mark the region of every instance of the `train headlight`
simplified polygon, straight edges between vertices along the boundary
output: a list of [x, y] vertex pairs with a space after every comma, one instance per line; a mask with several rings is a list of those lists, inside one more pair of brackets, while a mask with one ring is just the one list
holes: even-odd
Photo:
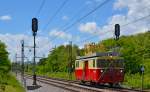
[[120, 70], [121, 74], [123, 71], [124, 70]]
[[100, 71], [103, 72], [103, 70]]

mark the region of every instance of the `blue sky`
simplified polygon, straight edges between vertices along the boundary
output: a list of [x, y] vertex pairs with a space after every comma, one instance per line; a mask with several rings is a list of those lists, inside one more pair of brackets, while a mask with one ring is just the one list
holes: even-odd
[[[47, 25], [45, 30], [44, 28], [47, 23], [65, 0], [45, 0], [44, 6], [43, 7], [38, 15], [36, 15], [43, 0], [1, 0], [0, 7], [0, 40], [6, 43], [7, 47], [7, 48], [11, 54], [10, 55], [11, 59], [13, 57], [15, 53], [19, 53], [20, 51], [20, 40], [24, 39], [26, 44], [29, 45], [33, 45], [32, 42], [31, 20], [33, 17], [37, 17], [39, 21], [39, 29], [37, 37], [37, 43], [39, 47], [42, 46], [39, 50], [40, 55], [46, 54], [47, 55], [49, 50], [56, 45], [66, 44], [71, 40], [80, 47], [83, 47], [84, 44], [90, 42], [97, 42], [114, 36], [113, 35], [114, 24], [118, 23], [122, 25], [139, 18], [145, 16], [149, 14], [149, 9], [144, 7], [149, 6], [150, 6], [150, 4], [149, 0], [107, 0], [110, 1], [96, 11], [84, 19], [71, 27], [70, 29], [65, 32], [64, 31], [63, 29], [67, 27], [75, 21], [83, 16], [100, 4], [106, 0], [68, 0], [67, 2], [57, 15], [53, 18], [48, 26]], [[121, 35], [129, 35], [144, 32], [149, 29], [148, 24], [149, 18], [145, 19], [142, 20], [142, 21], [129, 25], [125, 27], [121, 27]], [[91, 36], [95, 36], [96, 37], [85, 42], [79, 43], [77, 43]], [[58, 38], [52, 41], [50, 40], [55, 38], [57, 37]], [[110, 31], [110, 33], [104, 33], [108, 31]], [[144, 6], [141, 5], [146, 5]], [[65, 27], [63, 26], [66, 25]]]
[[[23, 1], [17, 0], [2, 0], [0, 4], [0, 16], [2, 16], [6, 15], [11, 16], [11, 20], [9, 21], [0, 21], [0, 27], [1, 33], [22, 34], [20, 33], [27, 34], [27, 31], [31, 29], [31, 21], [32, 17], [34, 17], [39, 8], [41, 3], [44, 0], [21, 0]], [[82, 13], [81, 11], [74, 19], [77, 19], [85, 14], [90, 10], [94, 8], [95, 5], [97, 5], [103, 1], [105, 0], [100, 0], [96, 2], [97, 1], [87, 0], [68, 0], [68, 1], [64, 7], [53, 20], [48, 27], [48, 29], [46, 30], [42, 30], [42, 28], [46, 25], [47, 22], [55, 12], [62, 3], [65, 0], [46, 0], [44, 6], [39, 15], [39, 29], [40, 31], [41, 29], [43, 34], [47, 34], [48, 32], [49, 31], [54, 28], [58, 28], [62, 26], [62, 25], [66, 23], [69, 23], [73, 20], [70, 20], [70, 18], [74, 16], [74, 14], [78, 12], [78, 10], [82, 9]], [[112, 15], [112, 8], [113, 0], [112, 1], [105, 5], [105, 6], [98, 10], [82, 21], [82, 22], [93, 21], [97, 20], [98, 24], [102, 24], [106, 23], [107, 18]], [[67, 20], [66, 21], [62, 20], [63, 15], [64, 16], [67, 16], [69, 19]], [[88, 1], [92, 2], [89, 4], [87, 4]], [[78, 30], [75, 28], [73, 28], [73, 30]], [[107, 12], [105, 11], [106, 9], [107, 11]], [[92, 17], [95, 16], [95, 18]]]

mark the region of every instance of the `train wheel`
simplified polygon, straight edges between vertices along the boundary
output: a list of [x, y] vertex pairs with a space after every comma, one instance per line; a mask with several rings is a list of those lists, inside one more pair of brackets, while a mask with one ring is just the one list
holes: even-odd
[[121, 87], [120, 83], [115, 83], [115, 87]]
[[85, 84], [85, 81], [83, 80], [80, 81], [82, 82], [80, 83]]
[[109, 83], [109, 86], [112, 87], [113, 87], [113, 83]]
[[91, 85], [96, 85], [96, 83], [91, 81], [90, 84]]

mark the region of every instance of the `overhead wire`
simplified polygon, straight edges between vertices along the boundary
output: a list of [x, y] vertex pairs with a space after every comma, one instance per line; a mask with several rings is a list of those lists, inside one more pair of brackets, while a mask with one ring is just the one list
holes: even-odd
[[42, 12], [41, 11], [43, 8], [45, 4], [46, 0], [42, 0], [41, 4], [38, 10], [39, 11], [37, 11], [35, 16], [38, 17], [40, 16], [38, 15]]
[[[40, 14], [45, 4], [46, 0], [42, 0], [40, 5], [37, 11], [38, 12], [36, 12], [34, 17], [39, 17]], [[29, 27], [29, 29], [30, 29], [30, 28]]]
[[[37, 10], [37, 11], [34, 16], [34, 17], [38, 17], [42, 10], [45, 4], [46, 0], [42, 0], [42, 1], [38, 9]], [[30, 28], [31, 27], [27, 28], [30, 29]]]
[[[132, 23], [143, 19], [148, 16], [144, 16], [146, 17], [143, 17], [138, 20], [137, 20], [131, 21], [133, 22]], [[92, 38], [95, 38], [95, 36], [91, 36], [93, 37], [90, 37], [86, 39], [85, 40], [85, 41]], [[128, 23], [122, 26], [125, 26], [131, 24], [131, 22], [129, 23]], [[65, 29], [63, 30], [66, 31], [67, 31], [68, 28], [70, 28], [70, 26]], [[104, 34], [110, 32], [112, 31], [110, 31], [103, 33], [100, 34]], [[76, 21], [79, 21], [80, 23], [80, 19], [84, 17], [81, 17], [81, 18]], [[53, 41], [55, 39], [57, 38], [55, 38], [50, 41]], [[104, 1], [102, 4], [99, 5], [101, 5], [105, 3]], [[147, 8], [148, 7], [144, 7], [143, 9]], [[94, 8], [93, 12], [95, 10]], [[71, 24], [74, 25], [74, 24], [75, 23]], [[111, 23], [110, 25], [112, 25]], [[82, 40], [81, 42], [83, 42]], [[97, 6], [97, 8], [98, 8], [98, 7]], [[92, 11], [91, 10], [91, 12], [92, 12]], [[88, 12], [88, 14], [89, 14], [89, 13]], [[86, 17], [86, 16], [85, 15], [85, 17]], [[80, 43], [80, 42], [79, 41], [79, 43]]]
[[[81, 13], [79, 12], [83, 12], [83, 9], [86, 8], [87, 8], [87, 4], [84, 5], [86, 6], [82, 6], [79, 10], [79, 11], [76, 12], [74, 16], [73, 16], [68, 20], [72, 21], [76, 19], [75, 18]], [[60, 29], [64, 29], [69, 23], [64, 24], [61, 28], [60, 26]]]
[[[65, 28], [64, 29], [63, 31], [65, 32], [66, 31], [79, 22], [88, 16], [92, 13], [94, 12], [99, 8], [101, 7], [99, 6], [97, 7], [85, 15], [78, 19], [73, 23], [69, 26]], [[146, 16], [145, 16], [132, 21], [125, 24], [121, 25], [121, 27], [125, 27], [126, 26], [134, 23], [140, 21], [149, 17], [150, 17], [150, 15]], [[96, 34], [93, 36], [79, 42], [76, 43], [81, 43], [85, 41], [89, 40], [96, 37], [95, 35], [103, 35], [107, 33], [111, 32], [114, 30], [109, 30], [111, 31], [104, 32], [100, 34]], [[102, 5], [106, 4], [106, 2], [107, 0], [101, 4], [100, 5], [104, 6]], [[54, 39], [50, 40], [52, 41], [56, 39], [55, 37]], [[112, 24], [111, 23], [111, 25], [112, 25]], [[123, 31], [124, 31], [124, 30], [123, 29]]]
[[[112, 0], [105, 0], [104, 2], [100, 3], [97, 7], [90, 11], [88, 13], [81, 17], [71, 24], [63, 29], [62, 31], [65, 32], [67, 31], [75, 25], [75, 24], [79, 23], [79, 22], [87, 17], [100, 8], [106, 4], [110, 1]], [[52, 41], [56, 39], [58, 37], [55, 37], [55, 38], [50, 41]], [[59, 35], [61, 35], [60, 32]]]
[[[47, 23], [43, 28], [43, 30], [47, 30], [46, 29], [54, 19], [57, 15], [63, 8], [69, 0], [64, 0], [60, 6], [52, 16], [48, 21]], [[49, 44], [48, 42], [47, 45]]]
[[[132, 21], [132, 22], [127, 23], [121, 26], [126, 26], [133, 23], [137, 21], [139, 21], [148, 17], [149, 17], [149, 15], [147, 16], [142, 17], [137, 20], [137, 19]], [[94, 36], [88, 37], [87, 39], [80, 41], [76, 42], [79, 43], [81, 43], [85, 41], [89, 40], [96, 37], [96, 35], [95, 37], [96, 33]], [[143, 11], [145, 9], [149, 9], [150, 7], [149, 8], [150, 5], [148, 5], [146, 6], [142, 8], [141, 8], [139, 12], [142, 10]], [[111, 32], [113, 30], [106, 32], [107, 33]], [[111, 25], [115, 25], [113, 24], [108, 24]], [[103, 32], [102, 34], [104, 34]], [[97, 35], [98, 35], [99, 34], [97, 34]]]
[[[80, 9], [78, 9], [80, 10], [76, 12], [75, 15], [70, 18], [70, 22], [71, 21], [75, 20], [76, 16], [78, 16], [80, 12], [82, 12], [84, 8], [87, 8], [84, 6]], [[61, 26], [60, 29], [64, 29], [69, 23], [69, 22], [63, 25], [62, 24], [62, 28]]]
[[[65, 30], [61, 30], [64, 32], [68, 30], [76, 24], [87, 17], [91, 14], [93, 13], [100, 8], [106, 4], [110, 1], [112, 0], [105, 0], [105, 1], [101, 3], [93, 9], [87, 13], [83, 16], [78, 19], [69, 26], [65, 28], [63, 29]], [[57, 37], [53, 38], [55, 39], [49, 40], [51, 41], [55, 40]], [[58, 35], [61, 35], [61, 33], [58, 33]], [[47, 43], [47, 45], [48, 45], [48, 44]]]
[[[149, 9], [150, 8], [150, 5], [148, 5], [144, 7], [139, 10]], [[96, 38], [92, 36], [86, 39], [87, 40], [92, 38]], [[122, 26], [126, 26], [126, 25], [129, 25], [130, 23], [126, 24]], [[108, 25], [114, 25], [114, 24], [108, 24], [107, 27]], [[144, 17], [141, 18], [140, 20], [142, 20]], [[136, 22], [136, 20], [133, 21], [131, 22]], [[79, 43], [82, 43], [83, 41], [80, 42]], [[106, 32], [106, 33], [109, 33], [109, 32]], [[147, 16], [145, 16], [146, 18]], [[104, 34], [104, 32], [102, 34]], [[131, 23], [131, 24], [133, 24]]]
[[57, 15], [63, 8], [68, 1], [69, 0], [64, 0], [64, 1], [56, 11], [51, 17], [50, 19], [49, 17], [49, 19], [45, 26], [43, 27], [43, 31], [47, 29], [47, 28]]
[[[119, 26], [124, 27], [137, 22], [147, 18], [150, 17], [150, 13], [149, 15], [145, 16], [142, 17], [135, 20], [134, 20], [122, 25]], [[109, 31], [101, 33], [102, 34], [95, 34], [95, 35], [90, 37], [84, 40], [78, 42], [76, 43], [81, 43], [94, 38], [96, 37], [96, 35], [101, 35], [111, 32], [115, 31], [113, 30], [109, 30]], [[123, 29], [123, 31], [124, 31], [124, 30]]]

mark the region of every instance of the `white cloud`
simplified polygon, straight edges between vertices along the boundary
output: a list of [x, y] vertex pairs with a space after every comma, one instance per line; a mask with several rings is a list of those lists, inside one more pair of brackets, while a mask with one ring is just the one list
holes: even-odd
[[11, 20], [12, 18], [12, 17], [8, 15], [3, 15], [5, 16], [0, 16], [0, 20], [5, 21]]
[[65, 20], [69, 20], [69, 17], [68, 16], [64, 16], [63, 15], [62, 20], [67, 21]]
[[[10, 54], [9, 56], [12, 61], [14, 60], [14, 57], [16, 53], [18, 53], [20, 57], [21, 51], [21, 45], [20, 41], [24, 39], [26, 47], [27, 46], [33, 46], [33, 37], [31, 36], [27, 36], [23, 34], [15, 34], [17, 35], [9, 34], [0, 34], [0, 40], [6, 44], [7, 48], [7, 49]], [[37, 52], [37, 56], [43, 56], [43, 54], [46, 55], [48, 55], [48, 53], [51, 47], [52, 47], [52, 43], [50, 42], [49, 41], [47, 37], [37, 37], [36, 39], [36, 43], [38, 47], [39, 48], [35, 50], [37, 50], [36, 54]], [[29, 59], [33, 58], [33, 48], [32, 51], [31, 53], [29, 53], [29, 49], [27, 48], [25, 48], [25, 53], [26, 57], [29, 57]]]
[[49, 34], [51, 36], [60, 38], [64, 39], [68, 39], [68, 40], [72, 39], [72, 35], [68, 33], [66, 33], [57, 29], [54, 29], [50, 31]]
[[[123, 25], [135, 20], [145, 16], [150, 15], [149, 10], [150, 10], [149, 6], [150, 4], [149, 0], [116, 0], [118, 1], [114, 3], [114, 9], [117, 10], [122, 10], [122, 12], [125, 7], [126, 9], [127, 7], [128, 11], [124, 16], [123, 14], [116, 17], [116, 15], [112, 16], [110, 21], [109, 22], [114, 24], [116, 23], [120, 23], [120, 25]], [[140, 21], [130, 24], [126, 26], [123, 26], [121, 32], [122, 30], [122, 34], [126, 35], [133, 34], [141, 32], [143, 32], [143, 30], [147, 31], [148, 29], [148, 28], [147, 24], [149, 23], [149, 19], [147, 18], [148, 19], [144, 19]]]
[[127, 16], [126, 14], [127, 18], [133, 18], [134, 19], [142, 16], [145, 15], [149, 14], [149, 8], [150, 4], [149, 0], [116, 0], [118, 1], [114, 3], [114, 9], [117, 10], [124, 10], [122, 9], [126, 8], [128, 9]]
[[96, 23], [94, 22], [88, 22], [84, 24], [82, 24], [84, 23], [80, 24], [79, 29], [81, 32], [94, 33], [95, 33], [98, 28]]
[[[108, 38], [113, 37], [114, 29], [114, 25], [119, 23], [121, 26], [121, 35], [129, 35], [144, 32], [148, 30], [149, 29], [148, 25], [149, 25], [150, 18], [144, 19], [143, 19], [140, 21], [129, 24], [128, 23], [130, 23], [132, 21], [136, 20], [145, 16], [146, 16], [150, 15], [150, 11], [149, 13], [150, 7], [149, 9], [150, 4], [149, 0], [119, 0], [115, 1], [113, 6], [115, 11], [121, 11], [125, 12], [125, 8], [127, 10], [126, 14], [119, 13], [112, 16], [108, 18], [107, 24], [101, 27], [96, 25], [98, 24], [95, 22], [88, 22], [79, 26], [79, 30], [83, 32], [85, 32], [93, 34], [93, 32], [95, 33], [94, 36], [96, 33], [98, 37], [98, 34], [101, 40]], [[128, 24], [128, 25], [125, 26], [125, 24]], [[96, 32], [94, 31], [92, 30], [96, 30]]]
[[70, 43], [68, 42], [64, 42], [63, 45], [66, 46]]

